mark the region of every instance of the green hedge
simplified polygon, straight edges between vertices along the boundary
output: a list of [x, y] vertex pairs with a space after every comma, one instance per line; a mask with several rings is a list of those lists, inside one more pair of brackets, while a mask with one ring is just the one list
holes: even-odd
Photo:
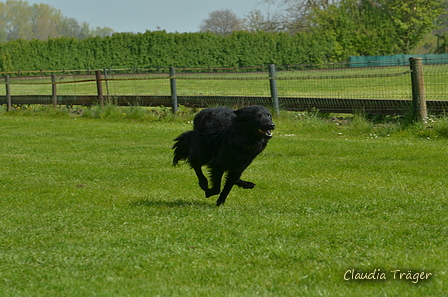
[[332, 62], [334, 39], [330, 36], [320, 36], [304, 33], [293, 36], [283, 33], [274, 34], [262, 32], [255, 33], [241, 32], [235, 32], [231, 35], [224, 37], [209, 33], [167, 33], [163, 31], [148, 31], [144, 33], [135, 34], [127, 33], [117, 33], [109, 37], [102, 38], [96, 37], [79, 40], [74, 38], [58, 38], [45, 41], [35, 40], [16, 40], [0, 44], [0, 71], [32, 70], [93, 69], [108, 67], [114, 68], [147, 67], [214, 67], [255, 66], [271, 64], [283, 65], [298, 64], [318, 64]]

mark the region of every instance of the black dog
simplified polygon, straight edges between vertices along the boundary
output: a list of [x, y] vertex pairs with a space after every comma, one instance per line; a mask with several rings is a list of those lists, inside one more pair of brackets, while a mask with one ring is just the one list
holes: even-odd
[[[175, 139], [173, 165], [177, 165], [180, 160], [186, 160], [195, 171], [198, 178], [200, 187], [204, 190], [207, 198], [214, 195], [221, 194], [216, 202], [218, 206], [224, 203], [230, 191], [235, 184], [246, 189], [254, 188], [254, 183], [241, 180], [240, 178], [244, 170], [248, 167], [255, 157], [263, 151], [272, 135], [271, 131], [275, 128], [271, 115], [265, 107], [259, 106], [250, 106], [234, 111], [228, 108], [207, 108], [198, 113], [194, 119], [194, 129], [183, 133]], [[208, 181], [201, 168], [204, 164], [210, 168], [211, 188], [209, 188]], [[221, 182], [224, 172], [228, 172], [223, 190], [221, 192]]]

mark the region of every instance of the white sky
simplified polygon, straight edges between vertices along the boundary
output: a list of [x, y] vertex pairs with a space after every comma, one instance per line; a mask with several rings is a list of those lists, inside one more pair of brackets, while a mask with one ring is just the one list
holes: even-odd
[[89, 23], [91, 27], [110, 27], [116, 32], [136, 32], [154, 31], [160, 28], [169, 32], [195, 32], [199, 31], [199, 25], [212, 11], [220, 9], [231, 9], [238, 17], [243, 17], [250, 11], [256, 8], [260, 9], [264, 6], [256, 6], [261, 0], [124, 0], [35, 0], [37, 1], [26, 0], [30, 5], [37, 3], [43, 3], [48, 4], [62, 11], [63, 16], [74, 18], [80, 23], [85, 22]]

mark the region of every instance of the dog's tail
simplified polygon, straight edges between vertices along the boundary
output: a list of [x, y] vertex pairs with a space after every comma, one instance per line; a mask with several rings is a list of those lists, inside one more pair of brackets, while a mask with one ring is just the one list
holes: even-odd
[[193, 133], [195, 131], [188, 131], [186, 132], [185, 132], [180, 135], [174, 140], [175, 142], [172, 148], [174, 151], [173, 166], [177, 165], [180, 160], [187, 160], [189, 156], [190, 149]]

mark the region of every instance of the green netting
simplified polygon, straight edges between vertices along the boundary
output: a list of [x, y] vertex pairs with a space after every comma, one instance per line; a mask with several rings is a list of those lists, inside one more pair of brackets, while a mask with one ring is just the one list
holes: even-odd
[[424, 65], [443, 64], [448, 64], [448, 54], [439, 54], [411, 55], [407, 55], [401, 54], [403, 55], [383, 56], [354, 56], [350, 57], [350, 67], [373, 67], [396, 66], [409, 66], [409, 58], [421, 57]]

